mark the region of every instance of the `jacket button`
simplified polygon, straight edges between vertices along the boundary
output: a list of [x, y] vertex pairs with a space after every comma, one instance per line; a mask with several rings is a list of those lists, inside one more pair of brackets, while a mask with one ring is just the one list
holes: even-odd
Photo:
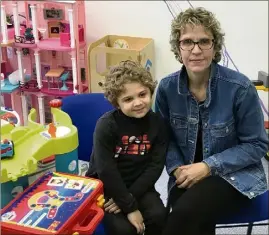
[[252, 196], [254, 196], [254, 193], [252, 192], [248, 193]]
[[205, 129], [208, 125], [206, 122], [204, 125]]
[[233, 182], [235, 179], [234, 177], [230, 177], [230, 178]]

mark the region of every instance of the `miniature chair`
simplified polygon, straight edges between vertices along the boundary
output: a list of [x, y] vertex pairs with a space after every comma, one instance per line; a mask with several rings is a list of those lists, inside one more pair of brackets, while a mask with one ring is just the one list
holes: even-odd
[[247, 235], [251, 235], [252, 233], [253, 226], [262, 226], [269, 225], [268, 221], [265, 223], [253, 224], [256, 222], [264, 221], [269, 219], [269, 211], [268, 209], [269, 205], [268, 201], [269, 199], [269, 195], [268, 191], [263, 194], [256, 197], [256, 198], [252, 199], [252, 202], [250, 206], [245, 208], [230, 218], [225, 218], [217, 223], [221, 225], [219, 225], [215, 228], [223, 228], [244, 227], [248, 227], [247, 231]]
[[67, 80], [69, 76], [69, 72], [65, 72], [67, 73], [62, 74], [59, 79], [60, 80], [64, 83], [63, 84], [61, 88], [59, 89], [63, 91], [67, 91], [68, 89], [68, 87], [66, 85], [66, 80]]

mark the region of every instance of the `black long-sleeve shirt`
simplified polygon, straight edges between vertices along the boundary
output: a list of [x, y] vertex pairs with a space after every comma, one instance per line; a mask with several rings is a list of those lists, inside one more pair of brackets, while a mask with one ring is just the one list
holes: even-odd
[[126, 116], [119, 110], [114, 110], [105, 114], [98, 120], [94, 134], [94, 144], [90, 162], [90, 166], [86, 176], [91, 176], [95, 171], [98, 177], [104, 184], [105, 197], [111, 197], [121, 209], [124, 213], [129, 213], [137, 209], [137, 205], [136, 201], [146, 192], [154, 188], [156, 182], [161, 174], [164, 167], [166, 150], [168, 141], [165, 125], [163, 121], [159, 115], [151, 111], [144, 117], [139, 119]]

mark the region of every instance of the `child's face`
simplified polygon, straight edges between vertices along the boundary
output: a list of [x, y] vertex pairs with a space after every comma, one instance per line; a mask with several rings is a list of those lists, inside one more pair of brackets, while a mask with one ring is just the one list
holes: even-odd
[[150, 91], [148, 87], [146, 87], [141, 84], [137, 82], [130, 82], [132, 83], [127, 83], [124, 85], [124, 89], [120, 96], [118, 97], [117, 101], [119, 108], [126, 116], [137, 118], [141, 118], [145, 116], [151, 108], [152, 102], [152, 96]]

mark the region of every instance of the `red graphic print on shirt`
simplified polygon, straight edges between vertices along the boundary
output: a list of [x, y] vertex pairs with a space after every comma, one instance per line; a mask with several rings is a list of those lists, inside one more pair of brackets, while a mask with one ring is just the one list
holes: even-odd
[[149, 151], [151, 147], [150, 141], [148, 139], [147, 133], [142, 136], [137, 136], [139, 137], [131, 136], [123, 136], [122, 139], [122, 145], [121, 147], [117, 146], [115, 152], [116, 153], [115, 157], [118, 157], [120, 153], [121, 154], [138, 155], [143, 155]]

